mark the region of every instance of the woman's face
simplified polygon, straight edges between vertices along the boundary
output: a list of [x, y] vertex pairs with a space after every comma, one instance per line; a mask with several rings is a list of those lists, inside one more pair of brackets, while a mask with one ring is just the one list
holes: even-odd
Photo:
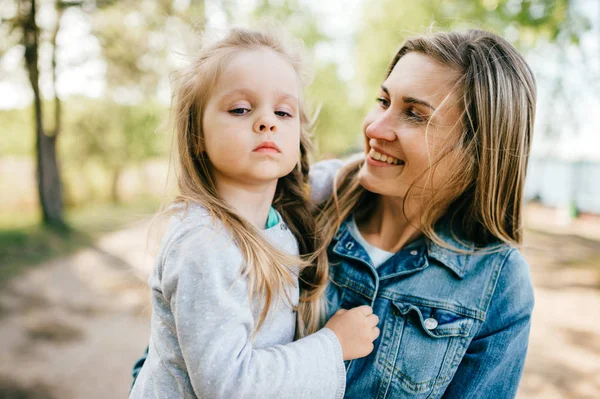
[[[448, 180], [459, 153], [457, 144], [459, 140], [461, 127], [459, 122], [461, 111], [455, 98], [449, 95], [458, 77], [455, 71], [420, 53], [412, 52], [400, 58], [389, 76], [382, 84], [376, 105], [366, 117], [363, 124], [366, 146], [366, 160], [359, 174], [360, 184], [369, 191], [386, 196], [405, 198], [410, 186], [414, 185], [410, 192], [410, 197], [414, 198], [430, 194], [430, 191], [438, 191]], [[430, 171], [426, 170], [445, 153], [448, 153]], [[456, 148], [449, 152], [449, 148]]]

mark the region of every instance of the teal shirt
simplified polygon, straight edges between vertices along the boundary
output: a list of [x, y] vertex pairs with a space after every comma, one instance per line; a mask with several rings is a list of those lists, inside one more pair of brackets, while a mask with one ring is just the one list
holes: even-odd
[[265, 229], [269, 229], [269, 228], [273, 227], [279, 223], [279, 217], [277, 211], [272, 207], [270, 207], [267, 220], [266, 223]]

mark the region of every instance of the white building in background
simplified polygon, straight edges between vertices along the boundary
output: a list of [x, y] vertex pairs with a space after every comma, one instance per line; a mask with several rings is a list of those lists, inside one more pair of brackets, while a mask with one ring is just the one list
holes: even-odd
[[[538, 78], [538, 112], [526, 188], [526, 197], [530, 199], [535, 198], [545, 205], [560, 208], [574, 208], [579, 211], [600, 214], [600, 3], [596, 0], [580, 0], [576, 3], [582, 13], [591, 19], [592, 27], [581, 39], [581, 47], [561, 50], [553, 46], [542, 46], [536, 51], [528, 55], [528, 60]], [[562, 80], [562, 88], [556, 91], [554, 86], [557, 76]]]

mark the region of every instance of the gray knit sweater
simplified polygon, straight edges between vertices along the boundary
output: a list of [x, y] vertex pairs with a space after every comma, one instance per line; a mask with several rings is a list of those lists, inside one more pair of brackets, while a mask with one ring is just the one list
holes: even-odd
[[[173, 217], [169, 230], [165, 236], [150, 280], [152, 307], [151, 336], [148, 357], [130, 394], [132, 398], [342, 398], [345, 390], [345, 371], [340, 343], [332, 331], [324, 328], [314, 334], [294, 342], [295, 315], [288, 301], [279, 301], [278, 306], [272, 307], [264, 324], [252, 340], [251, 335], [260, 310], [257, 306], [251, 307], [248, 298], [248, 281], [239, 275], [243, 262], [242, 254], [231, 239], [230, 234], [200, 206], [190, 206], [187, 211]], [[291, 254], [299, 254], [296, 240], [280, 217], [279, 224], [262, 232], [273, 245]], [[298, 301], [298, 287], [290, 287], [290, 296], [295, 306]]]

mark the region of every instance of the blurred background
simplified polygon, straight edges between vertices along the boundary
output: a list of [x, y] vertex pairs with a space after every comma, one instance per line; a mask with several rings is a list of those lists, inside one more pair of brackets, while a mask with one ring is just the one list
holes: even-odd
[[252, 25], [267, 18], [274, 19], [304, 41], [311, 55], [315, 79], [307, 94], [310, 106], [320, 112], [314, 139], [318, 149], [315, 159], [347, 155], [361, 149], [361, 120], [374, 101], [386, 67], [404, 38], [427, 31], [476, 27], [494, 30], [517, 46], [526, 57], [536, 75], [539, 89], [537, 123], [527, 184], [527, 228], [524, 252], [529, 261], [537, 295], [529, 353], [518, 398], [600, 398], [600, 131], [600, 0], [247, 0], [0, 0], [0, 398], [110, 398], [127, 396], [132, 365], [146, 347], [149, 331], [149, 294], [146, 287], [156, 237], [148, 233], [149, 218], [175, 191], [169, 163], [172, 143], [169, 126], [170, 73], [188, 62], [205, 37], [218, 37], [231, 24]]

